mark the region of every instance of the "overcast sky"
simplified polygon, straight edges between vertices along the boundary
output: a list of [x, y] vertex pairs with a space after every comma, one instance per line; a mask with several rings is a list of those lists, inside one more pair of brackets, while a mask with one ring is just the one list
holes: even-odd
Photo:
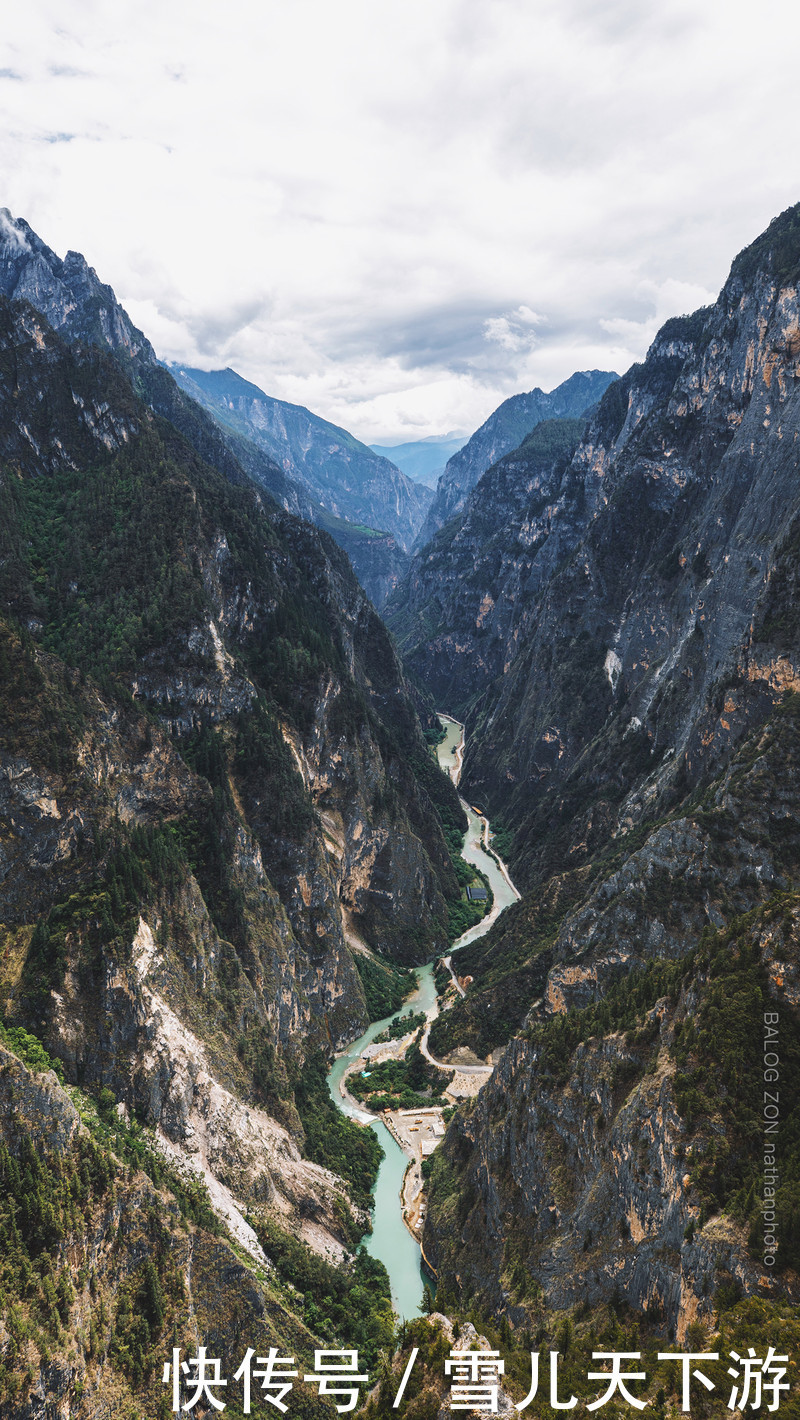
[[211, 368], [229, 364], [273, 395], [304, 404], [372, 442], [471, 432], [507, 394], [538, 385], [548, 390], [578, 368], [624, 369], [643, 354], [662, 319], [713, 300], [736, 252], [800, 195], [796, 102], [800, 17], [795, 0], [776, 0], [760, 9], [730, 0], [274, 0], [29, 0], [4, 12], [0, 88], [4, 185], [0, 203], [26, 219], [58, 253], [81, 250], [164, 357]]

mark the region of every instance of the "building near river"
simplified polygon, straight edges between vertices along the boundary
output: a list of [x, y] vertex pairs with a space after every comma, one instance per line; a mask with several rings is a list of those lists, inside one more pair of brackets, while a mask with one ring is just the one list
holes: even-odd
[[487, 900], [487, 889], [482, 885], [471, 885], [466, 888], [468, 900], [472, 902], [483, 902]]

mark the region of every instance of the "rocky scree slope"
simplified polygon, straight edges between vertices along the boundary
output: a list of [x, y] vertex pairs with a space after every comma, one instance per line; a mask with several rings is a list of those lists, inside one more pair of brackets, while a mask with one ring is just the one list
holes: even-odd
[[[54, 1414], [68, 1414], [78, 1420], [133, 1420], [143, 1414], [166, 1414], [161, 1368], [173, 1345], [192, 1356], [204, 1343], [215, 1356], [236, 1357], [244, 1335], [252, 1345], [313, 1360], [315, 1340], [302, 1318], [296, 1297], [263, 1258], [256, 1265], [223, 1233], [202, 1189], [158, 1162], [137, 1131], [114, 1122], [104, 1101], [103, 1120], [85, 1093], [63, 1088], [35, 1040], [17, 1029], [13, 1048], [0, 1044], [0, 1232], [3, 1242], [0, 1275], [5, 1299], [0, 1327], [2, 1409], [7, 1420], [42, 1420]], [[310, 1397], [310, 1413], [333, 1414]]]
[[[368, 1019], [358, 964], [421, 960], [446, 944], [446, 898], [458, 895], [434, 800], [453, 809], [455, 794], [430, 757], [389, 639], [342, 554], [326, 536], [269, 504], [241, 471], [235, 484], [203, 460], [181, 434], [138, 398], [122, 365], [96, 347], [66, 344], [26, 301], [0, 302], [0, 643], [1, 987], [5, 1022], [30, 1028], [63, 1063], [68, 1080], [111, 1099], [150, 1128], [160, 1149], [205, 1182], [219, 1212], [247, 1246], [244, 1210], [262, 1207], [314, 1245], [340, 1254], [357, 1237], [339, 1177], [302, 1155], [308, 1133], [301, 1121], [309, 1060], [360, 1033]], [[356, 1207], [367, 1201], [370, 1167], [354, 1139], [315, 1156], [347, 1173]]]
[[581, 417], [600, 399], [609, 384], [618, 377], [612, 372], [588, 371], [577, 372], [548, 394], [539, 389], [512, 396], [503, 402], [461, 448], [450, 457], [441, 476], [424, 524], [416, 539], [415, 550], [421, 550], [435, 533], [464, 508], [468, 495], [488, 468], [504, 455], [518, 446], [537, 424], [546, 419]]

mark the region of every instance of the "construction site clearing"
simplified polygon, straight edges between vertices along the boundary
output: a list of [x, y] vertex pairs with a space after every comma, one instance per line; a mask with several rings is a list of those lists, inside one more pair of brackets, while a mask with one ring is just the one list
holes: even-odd
[[[425, 1215], [424, 1180], [422, 1174], [422, 1162], [429, 1158], [444, 1137], [446, 1128], [443, 1106], [432, 1106], [412, 1109], [384, 1109], [377, 1113], [409, 1159], [402, 1187], [402, 1219], [417, 1241], [421, 1241]], [[441, 1093], [453, 1106], [476, 1095], [485, 1082], [491, 1066], [487, 1064], [477, 1070], [473, 1067], [465, 1071], [460, 1070], [457, 1064], [440, 1063], [451, 1077]], [[403, 1058], [414, 1037], [414, 1032], [398, 1039], [367, 1045], [340, 1083], [343, 1095], [347, 1088], [347, 1077], [355, 1072], [386, 1060]]]
[[383, 1121], [410, 1160], [404, 1176], [401, 1196], [403, 1221], [417, 1241], [421, 1241], [425, 1215], [424, 1181], [421, 1167], [423, 1160], [429, 1158], [444, 1136], [445, 1126], [441, 1108], [433, 1108], [410, 1111], [385, 1111], [382, 1116]]

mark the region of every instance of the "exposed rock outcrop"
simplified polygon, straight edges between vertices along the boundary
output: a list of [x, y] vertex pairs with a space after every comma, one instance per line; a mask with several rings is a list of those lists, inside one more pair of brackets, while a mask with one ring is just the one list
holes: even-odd
[[[780, 1243], [777, 1266], [764, 1251], [759, 1196], [763, 1182], [765, 1019], [780, 1021], [784, 1086], [793, 1079], [800, 1032], [797, 947], [798, 809], [796, 528], [798, 517], [800, 209], [794, 208], [737, 259], [716, 306], [663, 328], [645, 360], [609, 390], [572, 457], [543, 469], [523, 447], [486, 474], [450, 539], [459, 554], [440, 548], [434, 604], [455, 609], [446, 672], [454, 706], [473, 727], [465, 768], [467, 791], [514, 829], [513, 866], [532, 890], [461, 961], [474, 979], [465, 998], [435, 1022], [432, 1049], [470, 1044], [481, 1056], [516, 1035], [473, 1110], [453, 1123], [434, 1180], [425, 1245], [449, 1292], [524, 1321], [542, 1304], [559, 1309], [620, 1298], [684, 1339], [693, 1321], [710, 1328], [737, 1296], [797, 1297], [795, 1104], [780, 1121], [781, 1190], [774, 1193]], [[480, 573], [457, 597], [458, 557]], [[511, 514], [511, 547], [499, 535], [500, 493]], [[433, 656], [432, 644], [418, 639], [411, 659], [418, 670]], [[476, 662], [483, 691], [469, 699]]]
[[584, 415], [600, 398], [609, 384], [617, 378], [614, 373], [597, 371], [577, 372], [548, 394], [539, 389], [512, 396], [501, 404], [467, 442], [450, 457], [441, 476], [424, 524], [416, 540], [416, 549], [422, 549], [438, 531], [464, 508], [469, 494], [486, 471], [503, 456], [519, 446], [540, 421], [557, 418], [577, 418]]
[[608, 835], [657, 811], [678, 790], [708, 774], [797, 677], [793, 559], [798, 514], [797, 469], [800, 358], [797, 209], [791, 209], [737, 259], [715, 306], [666, 323], [644, 360], [608, 389], [570, 461], [543, 472], [540, 453], [523, 448], [486, 474], [445, 545], [434, 542], [392, 604], [392, 615], [414, 674], [449, 693], [448, 708], [466, 720], [469, 735], [462, 786], [515, 832], [510, 862], [520, 885], [540, 882], [567, 860], [580, 862]]
[[[275, 508], [239, 469], [204, 461], [205, 427], [177, 392], [189, 439], [139, 398], [131, 382], [136, 341], [118, 312], [100, 325], [125, 336], [123, 360], [91, 345], [65, 343], [27, 302], [0, 300], [0, 500], [3, 526], [0, 745], [2, 984], [6, 1020], [31, 1027], [64, 1064], [70, 1080], [110, 1094], [202, 1174], [226, 1218], [258, 1199], [323, 1249], [351, 1239], [339, 1183], [300, 1155], [304, 1137], [292, 1086], [310, 1052], [329, 1052], [361, 1032], [367, 1021], [364, 993], [344, 929], [390, 960], [418, 961], [446, 944], [446, 896], [458, 892], [432, 797], [456, 797], [430, 757], [390, 640], [340, 550], [325, 534]], [[61, 285], [29, 291], [68, 305]], [[68, 334], [78, 306], [60, 322]]]

